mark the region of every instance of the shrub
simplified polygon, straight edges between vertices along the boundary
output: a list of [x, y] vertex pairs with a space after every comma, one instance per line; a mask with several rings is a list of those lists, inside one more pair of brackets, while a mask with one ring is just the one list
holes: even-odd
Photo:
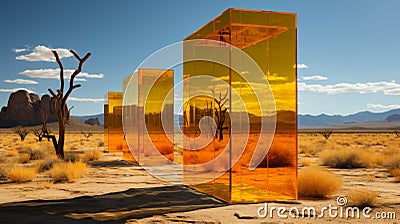
[[7, 155], [10, 156], [17, 156], [19, 153], [19, 151], [15, 149], [10, 149], [12, 150], [7, 150]]
[[31, 156], [31, 160], [37, 160], [44, 159], [46, 157], [46, 153], [45, 151], [40, 149], [35, 149], [37, 150], [32, 150], [30, 154]]
[[59, 163], [59, 160], [55, 159], [47, 159], [42, 161], [41, 161], [36, 164], [36, 168], [38, 172], [44, 172], [49, 170], [57, 163]]
[[30, 161], [31, 157], [31, 155], [26, 153], [22, 153], [24, 154], [20, 154], [19, 157], [19, 163], [28, 163]]
[[400, 182], [400, 169], [395, 169], [391, 171], [391, 175], [395, 178], [396, 178], [396, 181]]
[[70, 182], [74, 182], [78, 180], [84, 175], [88, 168], [86, 164], [81, 162], [77, 162], [73, 163], [69, 162], [67, 163], [61, 163], [55, 164], [49, 172], [53, 180], [53, 182], [63, 182], [67, 181]]
[[19, 183], [32, 181], [33, 179], [36, 175], [36, 169], [32, 168], [20, 167], [13, 167], [15, 168], [11, 168], [7, 175], [10, 180], [14, 182], [18, 182]]
[[65, 153], [64, 157], [64, 161], [69, 162], [77, 162], [81, 160], [81, 158], [79, 154], [77, 153]]
[[398, 155], [389, 156], [384, 163], [384, 166], [389, 169], [391, 170], [400, 169], [400, 154], [396, 154]]
[[74, 182], [80, 179], [86, 172], [88, 168], [86, 164], [81, 162], [78, 162], [74, 163], [67, 163], [66, 170], [67, 170], [66, 175], [69, 182]]
[[349, 192], [348, 197], [348, 206], [359, 207], [359, 208], [372, 207], [376, 206], [377, 202], [377, 194], [374, 192], [369, 190], [357, 189]]
[[86, 162], [91, 161], [95, 161], [101, 158], [102, 157], [102, 153], [99, 151], [85, 151], [85, 152], [82, 158], [82, 161]]
[[341, 149], [337, 150], [327, 150], [321, 153], [320, 155], [323, 165], [329, 166], [335, 168], [345, 168], [343, 169], [359, 168], [370, 167], [373, 161], [373, 155], [369, 152], [364, 150], [358, 149]]
[[298, 179], [298, 192], [299, 196], [303, 197], [324, 198], [328, 197], [330, 195], [335, 193], [341, 188], [342, 184], [340, 177], [329, 172], [316, 167], [311, 167], [303, 170], [299, 172]]

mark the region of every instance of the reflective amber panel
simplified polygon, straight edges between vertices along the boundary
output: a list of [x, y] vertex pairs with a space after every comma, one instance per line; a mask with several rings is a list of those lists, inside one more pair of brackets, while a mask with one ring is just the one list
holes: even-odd
[[[290, 13], [229, 9], [191, 35], [185, 40], [204, 39], [184, 47], [184, 79], [190, 79], [184, 86], [184, 133], [189, 140], [184, 141], [183, 161], [185, 165], [195, 165], [184, 169], [184, 182], [196, 189], [230, 202], [252, 202], [274, 200], [288, 200], [297, 198], [297, 75], [296, 70], [297, 54], [296, 14]], [[276, 126], [271, 145], [263, 148], [267, 153], [255, 169], [250, 169], [250, 162], [257, 149], [262, 127], [262, 122], [276, 120]], [[251, 79], [257, 72], [251, 68], [254, 62], [258, 65], [263, 77], [267, 79], [274, 98], [275, 107], [268, 105], [269, 110], [264, 110], [252, 87], [263, 85], [268, 89], [268, 85], [263, 82]], [[228, 88], [216, 82], [206, 85], [190, 78], [206, 75], [228, 82]], [[232, 128], [236, 121], [241, 124], [244, 117], [249, 117], [249, 130], [239, 126], [240, 131], [233, 132]], [[246, 139], [245, 148], [237, 161], [233, 159], [239, 151], [236, 143]], [[235, 53], [231, 45], [240, 49], [250, 56], [254, 61], [245, 60], [243, 56]], [[225, 64], [202, 60], [194, 60], [209, 55]], [[244, 103], [246, 109], [240, 108], [235, 93]], [[201, 119], [206, 116], [211, 117], [216, 125], [213, 130], [212, 121]], [[200, 165], [217, 159], [219, 161], [209, 166]], [[202, 145], [200, 134], [210, 142]], [[210, 44], [206, 40], [213, 40], [222, 42]], [[200, 184], [199, 179], [208, 180]], [[224, 148], [229, 152], [225, 155]]]
[[[172, 163], [174, 156], [173, 131], [174, 131], [173, 116], [173, 94], [167, 94], [173, 90], [174, 82], [174, 74], [173, 70], [167, 70], [140, 68], [135, 72], [124, 80], [123, 86], [124, 92], [124, 117], [125, 121], [124, 125], [127, 141], [129, 145], [131, 156], [136, 158], [140, 165], [164, 165]], [[168, 122], [162, 122], [162, 117]]]
[[122, 123], [122, 92], [108, 92], [107, 97], [107, 102], [104, 107], [104, 120], [105, 146], [107, 147], [109, 152], [113, 152], [122, 151], [127, 148], [124, 137]]

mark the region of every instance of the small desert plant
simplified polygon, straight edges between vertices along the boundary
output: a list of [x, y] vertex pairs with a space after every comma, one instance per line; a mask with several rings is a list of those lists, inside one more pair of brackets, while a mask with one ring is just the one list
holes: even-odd
[[384, 161], [384, 166], [390, 170], [400, 169], [400, 154], [396, 154], [398, 155], [389, 156], [391, 157], [387, 158], [385, 162]]
[[73, 163], [69, 162], [67, 163], [61, 163], [55, 164], [51, 170], [49, 170], [49, 173], [53, 180], [53, 182], [62, 182], [66, 181], [70, 182], [74, 182], [78, 180], [84, 175], [88, 168], [86, 164], [81, 162], [77, 162]]
[[365, 150], [357, 149], [347, 149], [343, 149], [335, 150], [327, 150], [321, 153], [320, 157], [324, 165], [329, 166], [335, 168], [345, 168], [343, 169], [359, 168], [370, 167], [373, 161], [373, 155], [369, 152]]
[[35, 168], [19, 167], [15, 167], [11, 168], [7, 175], [10, 180], [14, 182], [18, 182], [19, 183], [32, 181], [35, 177], [37, 173]]
[[30, 154], [31, 158], [31, 160], [37, 160], [44, 159], [46, 156], [46, 152], [44, 150], [38, 149], [34, 149], [36, 150], [32, 150]]
[[8, 178], [7, 177], [7, 173], [8, 173], [7, 169], [4, 165], [0, 165], [0, 179]]
[[39, 128], [35, 129], [32, 129], [32, 133], [33, 132], [35, 136], [37, 136], [39, 141], [43, 141], [42, 140], [44, 133], [42, 129], [43, 128]]
[[320, 168], [315, 167], [311, 167], [300, 171], [298, 177], [298, 192], [299, 196], [303, 197], [324, 198], [337, 192], [341, 188], [342, 184], [341, 178], [327, 171], [325, 171]]
[[23, 163], [24, 164], [29, 162], [31, 158], [31, 155], [26, 153], [21, 154], [19, 156], [19, 160], [18, 158], [19, 163]]
[[350, 191], [348, 195], [348, 202], [350, 202], [346, 205], [350, 206], [362, 208], [368, 207], [372, 207], [376, 206], [377, 202], [377, 195], [375, 192], [368, 190], [360, 189], [357, 189]]
[[70, 152], [66, 153], [65, 153], [64, 157], [64, 161], [69, 162], [76, 162], [81, 160], [81, 156], [77, 153], [73, 153]]
[[82, 156], [82, 161], [87, 162], [91, 161], [95, 161], [101, 158], [102, 157], [102, 153], [100, 151], [96, 151], [92, 150], [94, 151], [85, 151], [83, 157]]
[[7, 150], [7, 155], [12, 156], [17, 156], [19, 153], [19, 151], [15, 149], [10, 149], [12, 150]]
[[395, 169], [391, 171], [391, 175], [395, 178], [396, 178], [396, 181], [400, 182], [400, 169]]
[[395, 129], [394, 134], [397, 136], [395, 137], [400, 137], [400, 131], [396, 130]]
[[36, 164], [36, 168], [38, 171], [39, 172], [44, 172], [50, 170], [55, 164], [59, 163], [59, 160], [55, 159], [48, 159], [41, 161]]

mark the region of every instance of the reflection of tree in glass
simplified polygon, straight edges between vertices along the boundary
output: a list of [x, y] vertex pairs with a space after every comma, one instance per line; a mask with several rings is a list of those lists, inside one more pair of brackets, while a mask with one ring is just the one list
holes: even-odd
[[[214, 106], [215, 111], [214, 112], [216, 117], [217, 129], [216, 135], [218, 134], [219, 139], [220, 141], [223, 140], [223, 130], [228, 129], [228, 127], [226, 126], [224, 126], [226, 115], [227, 109], [228, 109], [225, 105], [228, 100], [227, 98], [228, 90], [227, 90], [222, 98], [222, 93], [220, 92], [219, 96], [219, 100], [215, 98], [214, 97], [215, 104], [215, 108]], [[214, 92], [213, 90], [213, 94], [214, 96]]]

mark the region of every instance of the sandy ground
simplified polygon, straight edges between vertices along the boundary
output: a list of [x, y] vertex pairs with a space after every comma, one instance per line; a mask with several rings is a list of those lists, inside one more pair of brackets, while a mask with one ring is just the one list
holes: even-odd
[[[121, 156], [119, 153], [110, 153], [104, 155], [101, 161], [92, 163], [88, 172], [79, 182], [71, 183], [48, 184], [45, 176], [38, 176], [33, 182], [18, 184], [0, 180], [0, 223], [400, 223], [400, 186], [382, 169], [353, 169], [349, 170], [329, 169], [343, 177], [344, 186], [338, 195], [344, 195], [350, 189], [357, 187], [365, 187], [376, 190], [379, 196], [379, 205], [368, 214], [373, 217], [379, 212], [395, 212], [397, 217], [390, 219], [365, 218], [362, 214], [360, 219], [340, 217], [331, 218], [326, 211], [324, 218], [311, 217], [286, 219], [278, 217], [276, 208], [271, 219], [271, 212], [264, 218], [258, 216], [257, 211], [266, 204], [262, 203], [250, 204], [228, 204], [184, 186], [176, 186], [153, 177], [141, 168], [120, 160]], [[330, 199], [322, 200], [301, 200], [288, 203], [267, 203], [268, 209], [282, 207], [300, 210], [305, 207], [315, 207], [318, 212], [324, 207], [331, 205], [339, 207], [336, 202], [336, 196]]]

